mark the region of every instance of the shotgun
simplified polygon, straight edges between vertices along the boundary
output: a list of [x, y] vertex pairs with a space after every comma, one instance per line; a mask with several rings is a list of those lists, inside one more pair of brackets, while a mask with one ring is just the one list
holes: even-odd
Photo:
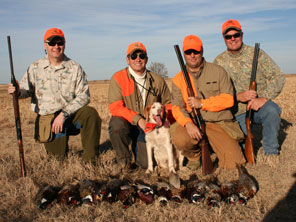
[[[192, 113], [193, 121], [197, 127], [198, 127], [202, 134], [202, 138], [199, 142], [199, 144], [198, 144], [201, 149], [202, 157], [202, 168], [203, 174], [211, 174], [213, 171], [213, 164], [210, 155], [209, 149], [208, 142], [205, 132], [205, 124], [200, 113], [198, 109], [192, 108]], [[183, 75], [186, 82], [187, 88], [187, 92], [189, 97], [195, 97], [188, 73], [185, 66], [181, 53], [178, 45], [174, 45], [175, 50]]]
[[[247, 132], [245, 146], [245, 154], [247, 161], [251, 164], [255, 164], [255, 160], [253, 144], [252, 142], [254, 137], [251, 130], [252, 117], [253, 113], [252, 109], [248, 110], [247, 111], [245, 121]], [[260, 49], [259, 48], [260, 44], [259, 43], [255, 43], [255, 46], [253, 60], [251, 76], [249, 88], [249, 90], [253, 90], [256, 91], [256, 76], [258, 60], [259, 52]]]
[[15, 117], [15, 122], [17, 138], [18, 145], [19, 149], [20, 163], [21, 172], [21, 176], [24, 177], [26, 176], [26, 172], [24, 158], [24, 152], [22, 140], [22, 135], [20, 118], [19, 105], [18, 96], [19, 88], [18, 90], [18, 85], [15, 78], [13, 66], [12, 54], [11, 45], [10, 36], [7, 36], [8, 46], [10, 63], [11, 73], [11, 82], [14, 86], [16, 89], [14, 93], [12, 94], [13, 100], [14, 113]]

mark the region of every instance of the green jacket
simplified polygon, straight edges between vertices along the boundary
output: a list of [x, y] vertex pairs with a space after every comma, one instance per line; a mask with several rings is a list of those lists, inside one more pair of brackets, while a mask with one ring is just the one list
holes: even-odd
[[[136, 125], [139, 119], [144, 117], [143, 99], [142, 98], [139, 90], [133, 78], [128, 71], [128, 67], [124, 69], [119, 71], [112, 76], [109, 87], [108, 101], [109, 103], [109, 109], [112, 115], [121, 117], [129, 121], [131, 124]], [[155, 102], [161, 102], [164, 106], [165, 104], [167, 109], [171, 109], [170, 106], [171, 99], [170, 98], [170, 92], [168, 87], [164, 79], [159, 75], [147, 70], [146, 78], [146, 83], [145, 87], [147, 91], [146, 94], [146, 98], [145, 107]]]

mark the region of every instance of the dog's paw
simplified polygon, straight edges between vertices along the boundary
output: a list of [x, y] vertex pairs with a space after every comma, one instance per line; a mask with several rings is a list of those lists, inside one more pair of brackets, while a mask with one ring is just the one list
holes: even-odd
[[169, 173], [173, 173], [176, 174], [176, 172], [174, 168], [175, 167], [169, 167]]
[[145, 173], [148, 174], [152, 174], [153, 172], [153, 170], [149, 169], [147, 169]]
[[181, 185], [181, 182], [179, 177], [176, 173], [172, 172], [170, 172], [169, 175], [169, 181], [170, 185], [171, 185], [176, 188], [179, 189]]

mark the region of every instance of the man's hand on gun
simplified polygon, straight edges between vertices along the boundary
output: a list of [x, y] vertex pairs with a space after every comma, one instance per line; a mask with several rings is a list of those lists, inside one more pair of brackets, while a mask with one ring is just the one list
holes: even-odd
[[192, 139], [197, 139], [195, 140], [200, 141], [202, 138], [202, 134], [198, 127], [192, 122], [190, 122], [186, 124], [185, 127], [187, 131], [187, 132]]
[[267, 102], [267, 99], [266, 99], [262, 97], [253, 99], [250, 101], [249, 100], [247, 108], [248, 110], [251, 109], [257, 111]]
[[237, 94], [237, 100], [243, 102], [248, 102], [247, 110], [251, 110], [250, 109], [257, 111], [267, 102], [267, 99], [263, 98], [264, 97], [257, 98], [257, 92], [253, 90], [248, 90]]
[[[17, 87], [13, 87], [15, 86], [11, 83], [9, 83], [8, 86], [8, 94], [13, 94], [15, 92], [16, 88]], [[17, 83], [18, 85], [18, 82]]]
[[191, 108], [194, 108], [198, 109], [202, 107], [202, 104], [201, 99], [200, 99], [197, 97], [189, 97], [188, 99], [188, 103]]
[[237, 100], [241, 102], [247, 102], [251, 100], [256, 98], [257, 96], [257, 95], [256, 91], [252, 90], [248, 90], [237, 94]]
[[[202, 139], [202, 134], [198, 127], [192, 122], [185, 124], [185, 126], [187, 131], [190, 137], [199, 141], [200, 140]], [[200, 99], [197, 97], [188, 97], [188, 103], [191, 108], [193, 108], [198, 109], [202, 107], [202, 103]]]

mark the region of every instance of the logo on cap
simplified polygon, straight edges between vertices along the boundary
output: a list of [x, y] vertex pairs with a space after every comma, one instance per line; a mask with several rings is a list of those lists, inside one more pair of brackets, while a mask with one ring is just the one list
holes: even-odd
[[63, 31], [57, 28], [50, 28], [52, 29], [48, 29], [45, 34], [44, 37], [44, 41], [48, 40], [53, 37], [56, 36], [58, 36], [64, 39], [65, 39], [65, 37]]
[[226, 21], [222, 26], [222, 34], [224, 35], [228, 30], [232, 28], [233, 29], [238, 30], [236, 31], [241, 31], [242, 29], [240, 24], [239, 21], [232, 19], [230, 19]]
[[131, 54], [133, 52], [138, 49], [139, 50], [143, 51], [143, 52], [147, 53], [145, 46], [140, 42], [135, 42], [131, 44], [128, 46], [127, 53], [127, 55]]
[[193, 49], [197, 51], [201, 51], [202, 45], [203, 45], [201, 40], [198, 36], [192, 35], [188, 35], [190, 36], [186, 36], [183, 41], [183, 52], [184, 52], [190, 49]]

